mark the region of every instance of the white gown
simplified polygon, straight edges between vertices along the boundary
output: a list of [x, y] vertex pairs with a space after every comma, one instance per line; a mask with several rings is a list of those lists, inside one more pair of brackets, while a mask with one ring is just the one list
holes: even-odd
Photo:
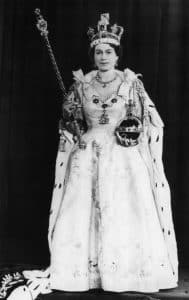
[[[68, 145], [67, 153], [59, 152], [57, 158], [55, 187], [52, 204], [49, 232], [49, 241], [51, 256], [51, 260], [49, 269], [51, 289], [70, 291], [85, 291], [90, 289], [99, 288], [108, 291], [122, 292], [124, 291], [155, 292], [161, 289], [174, 288], [177, 284], [177, 255], [176, 244], [170, 206], [169, 189], [163, 170], [160, 154], [155, 152], [159, 145], [149, 148], [149, 137], [157, 140], [157, 136], [153, 137], [154, 129], [158, 138], [158, 143], [161, 136], [162, 124], [157, 112], [149, 98], [146, 106], [152, 111], [150, 121], [157, 123], [149, 125], [148, 131], [139, 145], [132, 147], [124, 147], [118, 144], [114, 132], [116, 127], [124, 117], [126, 112], [125, 102], [128, 98], [128, 86], [132, 80], [137, 78], [133, 72], [128, 70], [117, 93], [109, 97], [106, 103], [109, 105], [107, 109], [109, 124], [99, 124], [99, 119], [102, 114], [102, 106], [92, 101], [99, 96], [91, 86], [89, 81], [95, 76], [93, 71], [87, 76], [79, 76], [82, 87], [79, 92], [82, 99], [82, 104], [89, 130], [83, 135], [82, 139], [86, 144], [86, 149], [84, 150], [73, 144]], [[116, 98], [117, 102], [111, 103], [112, 98]], [[161, 183], [161, 188], [156, 187]], [[155, 166], [151, 166], [154, 160]]]

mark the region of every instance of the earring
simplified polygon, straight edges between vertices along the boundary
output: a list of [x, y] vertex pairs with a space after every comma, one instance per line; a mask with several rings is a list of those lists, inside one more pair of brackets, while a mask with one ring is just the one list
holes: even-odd
[[119, 66], [118, 65], [118, 59], [115, 63], [115, 67]]

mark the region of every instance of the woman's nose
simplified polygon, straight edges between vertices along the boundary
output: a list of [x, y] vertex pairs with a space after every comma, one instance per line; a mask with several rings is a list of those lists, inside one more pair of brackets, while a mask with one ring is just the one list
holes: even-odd
[[102, 59], [105, 59], [107, 55], [105, 54], [107, 53], [102, 53], [102, 57], [101, 55]]

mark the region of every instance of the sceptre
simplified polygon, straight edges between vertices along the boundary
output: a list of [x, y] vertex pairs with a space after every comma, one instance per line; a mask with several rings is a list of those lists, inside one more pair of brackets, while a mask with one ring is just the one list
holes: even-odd
[[[35, 12], [37, 23], [36, 25], [40, 33], [43, 38], [47, 48], [48, 52], [55, 74], [58, 81], [58, 83], [63, 95], [63, 99], [66, 99], [68, 95], [66, 91], [65, 85], [64, 85], [62, 77], [56, 62], [54, 54], [50, 43], [48, 37], [47, 22], [42, 16], [39, 8], [36, 8], [34, 12]], [[59, 150], [63, 152], [65, 151], [65, 144], [68, 139], [64, 133], [64, 129], [62, 125], [63, 124], [62, 119], [59, 122], [59, 127], [60, 139]], [[78, 120], [74, 120], [74, 124], [76, 133], [79, 143], [80, 148], [85, 148], [85, 145], [82, 143], [81, 138], [81, 132], [79, 128], [79, 125], [77, 121]]]
[[66, 97], [67, 95], [65, 86], [63, 82], [62, 77], [60, 73], [59, 69], [57, 65], [53, 51], [48, 38], [47, 22], [43, 17], [40, 12], [40, 10], [41, 9], [37, 8], [35, 10], [36, 20], [37, 18], [37, 23], [36, 25], [40, 33], [44, 40], [47, 47], [48, 53], [53, 66], [53, 68], [55, 72], [57, 80], [58, 80], [59, 86], [63, 94], [63, 97]]

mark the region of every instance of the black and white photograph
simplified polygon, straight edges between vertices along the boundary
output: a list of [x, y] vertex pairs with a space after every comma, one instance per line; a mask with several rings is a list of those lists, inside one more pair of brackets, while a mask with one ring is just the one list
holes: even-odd
[[184, 0], [0, 0], [0, 299], [17, 300], [91, 300], [136, 299], [140, 300], [177, 299], [189, 299], [189, 132], [189, 1]]

